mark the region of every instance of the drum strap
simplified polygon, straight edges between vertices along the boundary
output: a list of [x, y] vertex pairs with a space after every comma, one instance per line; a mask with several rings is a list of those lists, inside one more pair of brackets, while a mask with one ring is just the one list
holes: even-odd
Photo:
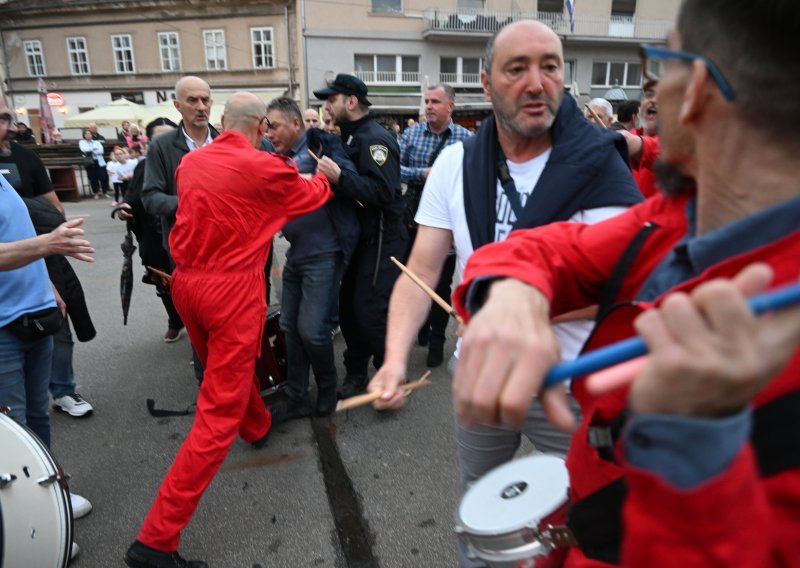
[[573, 534], [581, 550], [588, 558], [613, 564], [619, 564], [620, 558], [620, 548], [622, 529], [622, 506], [627, 492], [627, 488], [622, 478], [610, 483], [599, 490], [571, 505], [567, 525]]
[[753, 415], [753, 429], [751, 435], [751, 439], [756, 454], [760, 472], [763, 477], [768, 477], [787, 470], [800, 467], [800, 446], [797, 442], [797, 434], [800, 430], [800, 391], [796, 391], [768, 403], [754, 410]]
[[193, 414], [193, 409], [196, 405], [196, 403], [192, 403], [184, 410], [173, 410], [159, 409], [155, 408], [155, 403], [154, 399], [148, 399], [146, 401], [147, 409], [150, 415], [154, 417], [164, 417], [185, 416]]

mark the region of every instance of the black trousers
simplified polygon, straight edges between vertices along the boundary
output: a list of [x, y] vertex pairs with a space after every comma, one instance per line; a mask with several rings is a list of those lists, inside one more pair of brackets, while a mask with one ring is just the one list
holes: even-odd
[[[427, 320], [422, 327], [423, 332], [427, 331], [429, 335], [429, 341], [432, 346], [440, 346], [444, 345], [445, 339], [445, 332], [451, 316], [436, 304], [432, 302], [431, 309]], [[443, 265], [441, 275], [434, 291], [443, 299], [447, 302], [451, 304], [452, 281], [456, 264], [456, 255], [451, 251]]]
[[381, 244], [375, 239], [360, 242], [344, 275], [340, 295], [340, 325], [347, 347], [344, 356], [344, 363], [348, 375], [359, 376], [367, 376], [369, 362], [371, 358], [376, 369], [382, 365], [385, 349], [386, 330], [389, 299], [396, 280], [400, 274], [399, 269], [389, 260], [392, 255], [404, 262], [408, 239], [405, 230], [386, 232]]

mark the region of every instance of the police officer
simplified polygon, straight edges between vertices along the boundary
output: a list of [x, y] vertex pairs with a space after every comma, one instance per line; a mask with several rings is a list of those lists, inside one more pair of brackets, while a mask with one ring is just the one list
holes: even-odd
[[340, 324], [347, 346], [344, 357], [346, 376], [339, 392], [339, 398], [347, 398], [365, 390], [369, 360], [373, 358], [374, 367], [379, 369], [383, 359], [389, 297], [399, 272], [390, 260], [391, 255], [402, 259], [407, 248], [408, 235], [402, 220], [404, 205], [400, 184], [399, 149], [395, 136], [379, 125], [369, 113], [366, 84], [354, 76], [340, 73], [329, 87], [313, 92], [317, 98], [326, 101], [326, 108], [340, 129], [346, 152], [357, 168], [357, 174], [343, 170], [329, 158], [322, 158], [318, 171], [323, 172], [336, 187], [336, 195], [351, 197], [358, 202], [357, 212], [361, 230], [360, 239], [350, 265], [344, 274], [340, 296]]

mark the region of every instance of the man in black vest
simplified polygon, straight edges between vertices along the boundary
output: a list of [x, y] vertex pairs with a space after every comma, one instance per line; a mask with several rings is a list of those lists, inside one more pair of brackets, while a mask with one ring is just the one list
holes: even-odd
[[[567, 220], [593, 222], [605, 219], [642, 199], [626, 164], [627, 150], [622, 136], [598, 129], [585, 120], [571, 96], [565, 96], [563, 77], [564, 62], [561, 41], [551, 29], [540, 23], [525, 20], [504, 27], [488, 44], [481, 78], [486, 96], [492, 103], [494, 115], [484, 120], [477, 134], [462, 144], [444, 148], [428, 176], [416, 218], [419, 228], [408, 266], [429, 285], [434, 287], [451, 244], [455, 247], [460, 275], [472, 251], [488, 243], [504, 240], [511, 230]], [[523, 432], [540, 451], [565, 454], [569, 444], [569, 435], [556, 430], [546, 420], [540, 404], [532, 403], [525, 424], [519, 429], [456, 425], [462, 489], [493, 468], [511, 459], [519, 446]], [[370, 382], [369, 391], [386, 391], [374, 405], [380, 409], [400, 407], [406, 399], [398, 388], [406, 379], [406, 360], [416, 333], [427, 316], [429, 301], [412, 281], [400, 278], [392, 295], [384, 365]], [[591, 328], [591, 322], [583, 321], [563, 325], [559, 337], [564, 358], [574, 358]], [[460, 566], [483, 566], [468, 559], [464, 547], [459, 550]]]
[[369, 112], [366, 85], [353, 75], [339, 74], [329, 87], [313, 92], [317, 98], [326, 101], [326, 107], [340, 129], [346, 153], [358, 170], [357, 175], [341, 168], [330, 158], [321, 159], [318, 170], [337, 186], [336, 195], [358, 200], [357, 214], [361, 229], [359, 242], [350, 264], [343, 277], [340, 295], [340, 324], [347, 346], [344, 358], [347, 375], [339, 392], [339, 398], [348, 398], [363, 391], [367, 383], [370, 358], [377, 369], [383, 362], [388, 301], [399, 271], [390, 260], [391, 256], [405, 258], [408, 236], [402, 221], [404, 206], [400, 185], [399, 150], [394, 134], [377, 124]]

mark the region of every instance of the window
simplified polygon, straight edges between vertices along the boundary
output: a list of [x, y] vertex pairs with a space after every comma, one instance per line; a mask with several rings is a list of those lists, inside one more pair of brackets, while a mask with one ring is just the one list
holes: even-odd
[[87, 45], [85, 37], [66, 37], [68, 52], [68, 57], [72, 75], [86, 75], [90, 74], [90, 69], [88, 56]]
[[115, 64], [116, 73], [134, 73], [134, 61], [132, 41], [131, 35], [111, 35], [113, 53]]
[[564, 7], [564, 0], [538, 0], [538, 12], [548, 12], [562, 14]]
[[33, 77], [41, 77], [46, 75], [44, 61], [43, 51], [41, 43], [39, 40], [24, 41], [24, 48], [27, 64], [28, 74]]
[[574, 60], [564, 60], [564, 83], [567, 88], [571, 88], [574, 81], [574, 71], [576, 63]]
[[371, 12], [390, 13], [402, 13], [402, 0], [371, 0]]
[[355, 55], [354, 59], [355, 75], [365, 82], [372, 83], [419, 83], [419, 56], [381, 55]]
[[207, 70], [223, 70], [227, 68], [227, 61], [225, 39], [225, 35], [224, 30], [205, 30], [203, 33], [205, 50], [206, 64]]
[[482, 68], [482, 58], [476, 58], [448, 57], [442, 57], [440, 61], [440, 81], [445, 83], [460, 84], [480, 84], [480, 72]]
[[251, 28], [251, 34], [253, 61], [253, 69], [269, 69], [274, 67], [273, 44], [273, 32], [272, 28]]
[[161, 69], [166, 72], [177, 71], [181, 70], [181, 62], [178, 32], [161, 32], [157, 34], [161, 61]]
[[609, 87], [617, 85], [627, 87], [637, 87], [641, 85], [641, 63], [612, 62], [594, 62], [592, 69], [592, 86], [603, 87]]
[[484, 0], [457, 0], [457, 9], [460, 11], [478, 11], [483, 10], [485, 4]]
[[611, 11], [612, 16], [625, 16], [632, 17], [636, 10], [636, 0], [612, 0], [612, 4]]

